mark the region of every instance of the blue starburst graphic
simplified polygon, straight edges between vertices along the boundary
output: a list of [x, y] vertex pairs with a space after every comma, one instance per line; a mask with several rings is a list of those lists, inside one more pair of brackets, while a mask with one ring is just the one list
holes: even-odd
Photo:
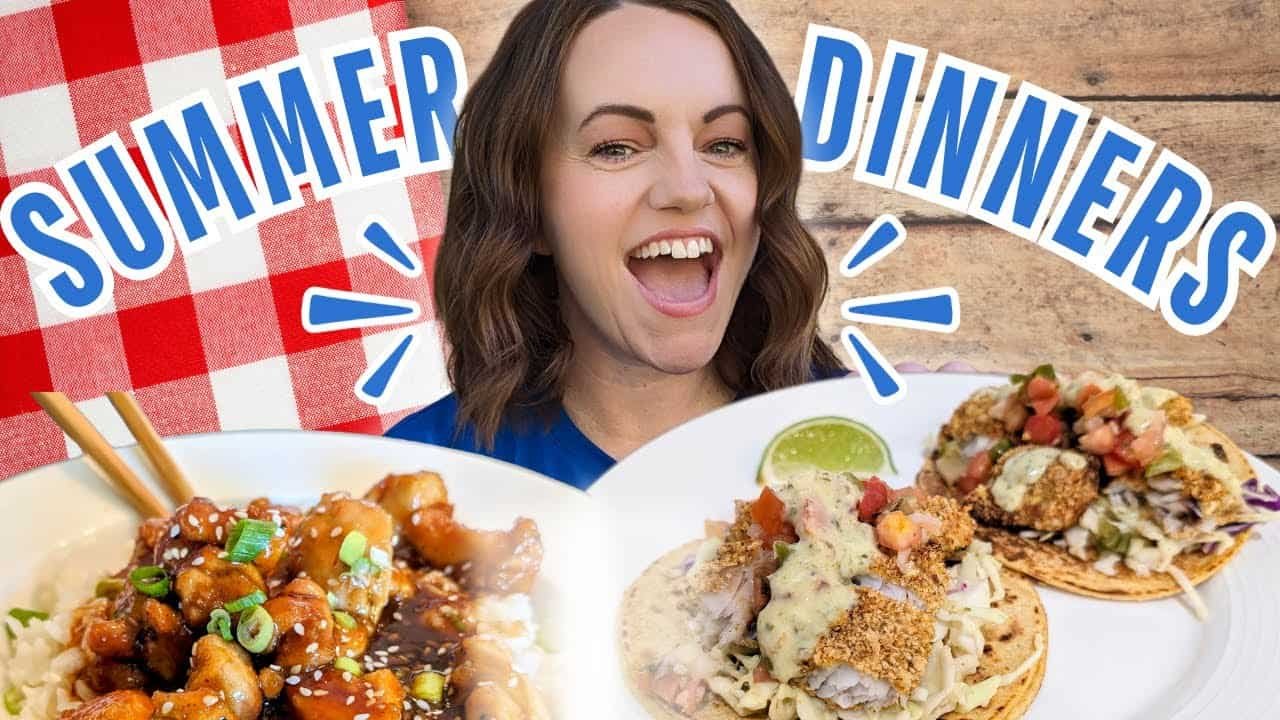
[[[946, 333], [955, 332], [960, 322], [959, 297], [952, 287], [933, 288], [851, 299], [842, 302], [841, 317], [850, 322]], [[840, 334], [841, 343], [874, 399], [880, 404], [892, 404], [905, 397], [905, 386], [898, 373], [860, 329], [853, 326], [844, 326]], [[855, 277], [886, 257], [906, 241], [906, 232], [899, 219], [892, 215], [882, 215], [874, 221], [854, 244], [841, 262], [840, 271], [846, 277]]]
[[[318, 287], [309, 287], [303, 295], [301, 316], [304, 329], [312, 334], [349, 329], [400, 325], [417, 320], [421, 314], [421, 307], [411, 300]], [[372, 363], [357, 380], [353, 388], [356, 395], [363, 402], [375, 405], [392, 392], [405, 364], [420, 343], [418, 333], [407, 329], [398, 336], [390, 348]], [[373, 256], [407, 277], [419, 277], [424, 268], [417, 255], [378, 218], [370, 218], [363, 223], [360, 236], [370, 247]]]

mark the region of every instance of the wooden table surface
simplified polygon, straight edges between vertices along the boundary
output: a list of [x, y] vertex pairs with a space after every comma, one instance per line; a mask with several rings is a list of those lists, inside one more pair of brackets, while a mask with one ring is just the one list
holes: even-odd
[[[1089, 367], [1108, 368], [1181, 391], [1243, 447], [1280, 468], [1280, 270], [1274, 260], [1254, 279], [1242, 275], [1238, 303], [1227, 321], [1215, 332], [1197, 339], [1174, 332], [1162, 319], [1085, 271], [1011, 234], [930, 203], [854, 181], [851, 166], [835, 174], [806, 174], [799, 201], [802, 217], [826, 250], [832, 269], [832, 289], [821, 315], [821, 331], [834, 342], [840, 325], [839, 302], [850, 297], [946, 285], [957, 289], [963, 310], [960, 328], [950, 336], [870, 326], [864, 330], [891, 362], [914, 360], [933, 367], [955, 358], [987, 371], [1021, 371], [1047, 360], [1070, 372]], [[809, 21], [854, 31], [870, 44], [877, 72], [888, 38], [922, 46], [931, 52], [922, 88], [940, 51], [1011, 74], [1006, 112], [1019, 81], [1025, 79], [1092, 108], [1091, 127], [1105, 114], [1175, 152], [1202, 169], [1214, 187], [1213, 209], [1233, 200], [1252, 200], [1274, 216], [1280, 213], [1280, 25], [1280, 3], [1257, 0], [1182, 2], [1075, 2], [1066, 10], [1033, 0], [1003, 0], [979, 3], [897, 2], [875, 3], [760, 0], [734, 3], [771, 53], [793, 91]], [[471, 78], [480, 73], [520, 3], [507, 0], [409, 0], [410, 22], [447, 28], [460, 41]], [[896, 213], [908, 231], [905, 247], [855, 280], [844, 280], [833, 268], [870, 220], [885, 212]]]

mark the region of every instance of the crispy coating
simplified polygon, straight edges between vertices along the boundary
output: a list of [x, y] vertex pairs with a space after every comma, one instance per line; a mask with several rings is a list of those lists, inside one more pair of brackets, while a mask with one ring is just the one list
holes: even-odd
[[964, 443], [977, 436], [1003, 437], [1008, 433], [1002, 420], [991, 415], [991, 410], [998, 398], [995, 389], [985, 388], [974, 393], [954, 411], [950, 419], [941, 429], [941, 438], [955, 440]]
[[1161, 408], [1165, 415], [1167, 421], [1175, 426], [1184, 427], [1190, 425], [1192, 421], [1193, 409], [1193, 405], [1189, 399], [1181, 395], [1177, 395], [1164, 403]]
[[889, 583], [905, 588], [916, 595], [930, 612], [936, 611], [942, 604], [950, 581], [944, 561], [944, 555], [940, 548], [931, 544], [924, 544], [912, 550], [906, 572], [900, 567], [894, 556], [877, 553], [873, 558], [870, 567], [870, 573]]
[[752, 564], [763, 550], [763, 543], [758, 539], [751, 536], [749, 530], [753, 522], [750, 512], [750, 503], [737, 501], [735, 521], [726, 532], [714, 558], [699, 565], [690, 576], [690, 584], [695, 591], [701, 593], [712, 593], [721, 592], [738, 579], [740, 570]]
[[[1088, 455], [1088, 466], [1080, 470], [1071, 469], [1057, 460], [1045, 470], [1044, 474], [1028, 487], [1022, 502], [1016, 511], [1010, 512], [999, 506], [991, 495], [989, 485], [980, 485], [964, 499], [971, 504], [973, 513], [982, 522], [999, 526], [1025, 527], [1047, 532], [1062, 531], [1074, 526], [1092, 501], [1097, 498], [1099, 491], [1097, 459]], [[993, 469], [992, 478], [998, 478], [1009, 460], [1020, 453], [1035, 450], [1036, 446], [1022, 446], [1010, 450], [1002, 456]]]
[[1230, 514], [1237, 509], [1238, 502], [1228, 489], [1217, 479], [1201, 471], [1180, 467], [1175, 472], [1175, 476], [1182, 481], [1184, 492], [1196, 500], [1202, 513], [1208, 517], [1219, 518]]
[[973, 539], [975, 528], [973, 519], [961, 504], [950, 498], [938, 495], [925, 497], [921, 505], [922, 511], [938, 518], [942, 525], [941, 531], [930, 538], [930, 544], [935, 544], [947, 555], [967, 548]]
[[873, 590], [859, 587], [857, 604], [818, 641], [811, 661], [815, 667], [829, 667], [844, 663], [867, 675], [886, 681], [898, 692], [908, 694], [919, 685], [927, 664], [934, 632], [932, 614], [905, 603], [892, 600]]

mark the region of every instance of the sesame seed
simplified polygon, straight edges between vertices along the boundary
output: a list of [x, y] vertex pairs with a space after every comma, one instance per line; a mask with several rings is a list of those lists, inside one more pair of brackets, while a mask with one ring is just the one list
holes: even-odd
[[282, 668], [280, 666], [273, 664], [271, 664], [267, 666], [272, 670], [276, 672], [281, 672]]
[[395, 653], [399, 651], [400, 647], [397, 645], [392, 645], [387, 648], [387, 652], [390, 653]]
[[204, 564], [205, 560], [206, 559], [202, 556], [193, 559], [192, 566], [200, 566]]
[[218, 698], [213, 695], [205, 695], [202, 700], [204, 705], [210, 707], [214, 705], [218, 702]]
[[161, 714], [168, 714], [173, 710], [174, 704], [172, 701], [166, 701], [161, 707]]
[[429, 709], [429, 704], [424, 700], [418, 699], [414, 702], [420, 709], [425, 710]]
[[306, 647], [305, 652], [309, 654], [316, 652], [318, 649], [318, 642], [313, 642]]
[[328, 694], [328, 691], [321, 689], [317, 689], [313, 691], [314, 695], [318, 697], [324, 696]]
[[312, 539], [318, 538], [318, 529], [312, 526], [309, 530], [309, 534]]
[[437, 651], [437, 655], [441, 655], [441, 656], [445, 654], [447, 650], [447, 648], [443, 646], [441, 646]]
[[353, 720], [369, 720], [370, 714], [368, 713], [362, 713], [356, 714], [353, 718]]
[[459, 596], [456, 594], [451, 594], [446, 598], [450, 602], [456, 602], [459, 600]]
[[344, 671], [341, 676], [344, 682], [351, 682], [354, 676], [348, 671]]
[[398, 622], [403, 621], [403, 616], [401, 612], [397, 611], [393, 613], [393, 618]]
[[421, 518], [419, 514], [415, 512], [411, 517], [411, 524], [416, 527], [420, 525]]
[[462, 563], [461, 568], [460, 568], [462, 572], [466, 572], [470, 570], [473, 564], [469, 561]]
[[302, 666], [299, 664], [293, 665], [290, 669], [291, 674], [297, 674], [301, 672]]
[[293, 625], [293, 629], [296, 634], [300, 636], [303, 636], [305, 632], [303, 625], [299, 622]]
[[208, 516], [208, 521], [211, 523], [217, 523], [220, 517], [219, 513], [215, 512]]
[[405, 700], [404, 702], [403, 700], [403, 706], [405, 710], [411, 710], [412, 706], [409, 700]]
[[215, 536], [218, 541], [221, 541], [223, 538], [223, 527], [219, 526], [215, 528]]
[[345, 704], [349, 706], [353, 704], [355, 700], [355, 696], [348, 696], [345, 702]]
[[183, 547], [179, 554], [179, 558], [186, 558], [190, 552], [189, 548]]
[[315, 681], [320, 681], [322, 678], [322, 671], [318, 669], [313, 673], [313, 677]]
[[312, 695], [312, 690], [306, 687], [302, 687], [298, 689], [302, 695], [308, 697]]
[[328, 628], [328, 622], [327, 620], [323, 620], [318, 624], [319, 629], [324, 630]]
[[286, 678], [285, 682], [290, 685], [296, 685], [301, 682], [301, 678], [296, 675], [291, 675]]
[[169, 534], [170, 538], [174, 538], [178, 537], [181, 531], [180, 525], [176, 524], [170, 528]]
[[342, 535], [343, 529], [339, 526], [333, 528], [330, 533], [330, 538], [336, 538]]

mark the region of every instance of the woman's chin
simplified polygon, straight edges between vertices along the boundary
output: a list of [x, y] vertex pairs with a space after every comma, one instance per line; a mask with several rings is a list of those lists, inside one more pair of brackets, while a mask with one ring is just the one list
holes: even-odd
[[712, 362], [719, 345], [708, 345], [703, 342], [692, 343], [685, 345], [675, 342], [655, 340], [650, 352], [646, 353], [648, 365], [660, 371], [672, 375], [682, 375], [699, 371]]

